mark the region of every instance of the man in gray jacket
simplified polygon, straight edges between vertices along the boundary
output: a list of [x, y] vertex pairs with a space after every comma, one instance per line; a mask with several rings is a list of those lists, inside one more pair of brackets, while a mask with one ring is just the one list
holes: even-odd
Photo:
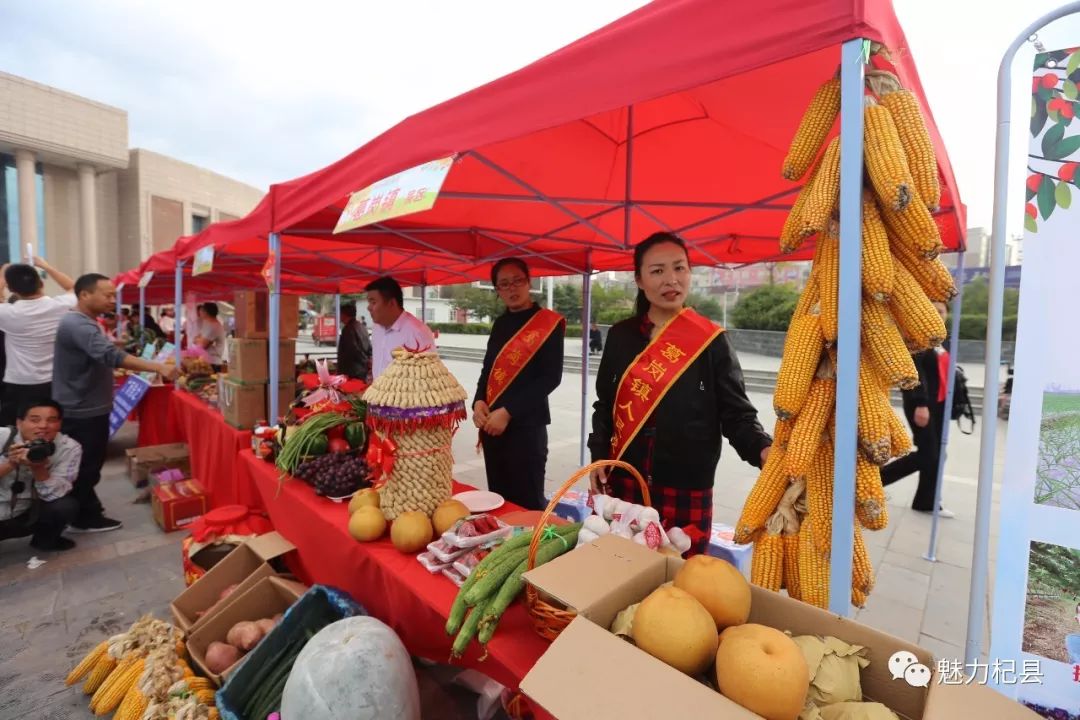
[[144, 360], [121, 351], [107, 339], [96, 321], [98, 316], [111, 310], [115, 306], [116, 289], [108, 278], [98, 273], [81, 276], [75, 283], [76, 308], [62, 319], [58, 328], [54, 354], [53, 397], [64, 409], [63, 433], [76, 440], [84, 448], [73, 493], [80, 503], [78, 513], [70, 528], [73, 532], [101, 532], [121, 528], [121, 523], [105, 516], [103, 507], [95, 491], [105, 459], [109, 432], [109, 419], [113, 403], [113, 369], [120, 368], [141, 372], [154, 372], [171, 381], [179, 374], [174, 366]]

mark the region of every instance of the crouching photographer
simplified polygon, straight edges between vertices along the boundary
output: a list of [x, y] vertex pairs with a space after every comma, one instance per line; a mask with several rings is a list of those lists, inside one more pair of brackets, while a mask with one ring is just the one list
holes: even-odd
[[63, 409], [51, 399], [29, 400], [18, 409], [16, 427], [0, 427], [0, 540], [31, 536], [30, 546], [43, 551], [60, 551], [74, 548], [75, 542], [60, 535], [69, 523], [73, 521], [78, 510], [78, 501], [71, 493], [82, 455], [82, 448], [75, 440], [60, 433]]

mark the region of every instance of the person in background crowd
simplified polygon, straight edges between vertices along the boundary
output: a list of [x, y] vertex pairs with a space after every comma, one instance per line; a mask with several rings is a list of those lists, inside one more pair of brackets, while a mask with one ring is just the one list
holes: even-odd
[[215, 371], [219, 371], [222, 365], [226, 334], [225, 329], [218, 319], [219, 309], [216, 303], [206, 302], [198, 307], [199, 326], [194, 343], [206, 350], [209, 357], [209, 363]]
[[117, 333], [118, 339], [122, 339], [126, 342], [130, 340], [132, 329], [132, 314], [130, 308], [125, 307], [120, 309], [120, 313], [117, 319]]
[[378, 378], [392, 360], [392, 350], [401, 347], [407, 347], [413, 349], [434, 349], [435, 344], [431, 331], [425, 324], [410, 313], [404, 310], [402, 288], [392, 277], [386, 276], [369, 283], [365, 289], [367, 297], [369, 313], [375, 325], [372, 335], [373, 356], [372, 378]]
[[356, 317], [357, 313], [355, 303], [341, 304], [341, 312], [340, 316], [341, 330], [338, 342], [337, 355], [337, 372], [351, 378], [366, 380], [371, 376], [372, 344], [367, 328], [357, 321]]
[[[948, 347], [942, 346], [914, 354], [913, 358], [919, 377], [919, 385], [912, 389], [902, 391], [903, 408], [913, 435], [916, 451], [885, 465], [881, 470], [882, 484], [887, 486], [917, 471], [919, 476], [916, 492], [911, 507], [918, 512], [932, 513], [934, 509], [943, 425], [946, 421], [945, 406], [949, 360]], [[946, 304], [935, 302], [934, 306], [944, 320], [947, 314]], [[954, 518], [956, 513], [944, 508], [939, 508], [939, 517]]]
[[603, 348], [603, 341], [602, 332], [598, 324], [595, 321], [591, 323], [589, 334], [589, 350], [590, 354], [595, 353], [601, 353]]
[[562, 380], [565, 319], [556, 312], [539, 307], [530, 296], [528, 265], [519, 258], [506, 258], [496, 263], [492, 270], [492, 282], [507, 309], [493, 323], [473, 405], [473, 420], [480, 433], [489, 490], [528, 510], [543, 510], [547, 504], [544, 489], [548, 442], [547, 426], [551, 422], [549, 397]]
[[152, 334], [153, 339], [163, 338], [166, 335], [160, 325], [154, 320], [153, 315], [149, 308], [142, 308], [135, 306], [135, 316], [141, 318], [140, 327], [145, 332]]
[[[0, 513], [0, 539], [31, 536], [30, 546], [41, 551], [61, 551], [73, 548], [76, 543], [60, 535], [68, 525], [76, 519], [78, 503], [72, 492], [82, 456], [82, 449], [78, 442], [60, 432], [63, 416], [62, 408], [49, 398], [27, 400], [18, 410], [16, 427], [0, 427]], [[46, 449], [29, 447], [32, 442], [53, 443], [52, 453], [46, 454]]]
[[77, 300], [76, 311], [63, 316], [57, 332], [54, 353], [52, 394], [64, 411], [62, 431], [81, 445], [83, 452], [74, 484], [74, 494], [79, 504], [77, 516], [70, 525], [73, 532], [99, 532], [118, 529], [121, 523], [104, 515], [104, 509], [95, 491], [104, 461], [109, 437], [109, 418], [113, 403], [113, 372], [115, 368], [157, 373], [167, 380], [174, 380], [179, 372], [175, 366], [145, 360], [123, 352], [103, 335], [94, 319], [114, 306], [116, 290], [111, 281], [101, 274], [86, 274], [77, 279], [74, 289]]
[[173, 309], [166, 308], [161, 311], [159, 323], [163, 335], [169, 342], [174, 342], [174, 337], [175, 319], [173, 315]]
[[25, 264], [8, 265], [4, 269], [0, 289], [6, 286], [19, 301], [13, 304], [0, 304], [0, 330], [4, 331], [7, 363], [3, 378], [4, 386], [0, 400], [0, 425], [13, 425], [17, 409], [30, 398], [51, 397], [53, 350], [57, 329], [61, 320], [76, 304], [75, 297], [71, 292], [74, 282], [69, 276], [54, 268], [41, 257], [34, 257], [35, 265], [43, 270], [64, 290], [64, 294], [54, 297], [47, 296], [44, 291], [44, 284], [35, 267]]
[[[685, 242], [674, 234], [661, 232], [651, 235], [634, 248], [634, 271], [639, 290], [635, 316], [611, 326], [597, 373], [592, 433], [588, 442], [593, 461], [618, 458], [635, 467], [650, 485], [652, 501], [666, 528], [694, 525], [703, 535], [690, 552], [704, 553], [711, 531], [715, 474], [724, 436], [743, 461], [760, 468], [768, 456], [773, 441], [759, 423], [756, 410], [747, 397], [740, 363], [725, 331], [685, 306], [690, 290], [691, 272]], [[608, 494], [640, 504], [641, 490], [632, 476], [622, 470], [593, 470], [591, 492]]]

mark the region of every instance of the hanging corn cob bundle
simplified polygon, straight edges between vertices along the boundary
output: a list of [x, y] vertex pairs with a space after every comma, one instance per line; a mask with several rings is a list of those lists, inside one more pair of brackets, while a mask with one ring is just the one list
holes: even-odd
[[[783, 589], [792, 597], [823, 608], [828, 605], [833, 506], [836, 347], [839, 315], [839, 139], [828, 139], [839, 111], [839, 81], [833, 76], [818, 90], [804, 115], [782, 167], [782, 176], [792, 181], [806, 179], [784, 225], [780, 240], [781, 252], [790, 252], [816, 236], [812, 271], [790, 323], [773, 401], [778, 419], [774, 446], [746, 501], [735, 531], [736, 542], [754, 542], [751, 581], [772, 591]], [[852, 603], [863, 607], [873, 586], [873, 572], [861, 532], [886, 528], [889, 516], [879, 467], [912, 450], [908, 431], [890, 404], [891, 390], [916, 386], [919, 378], [910, 354], [939, 345], [945, 338], [945, 326], [932, 303], [949, 301], [956, 293], [951, 274], [937, 257], [942, 248], [940, 231], [932, 214], [941, 205], [938, 165], [917, 99], [890, 73], [868, 69], [864, 116], [864, 191], [862, 201], [862, 263], [861, 350], [857, 411], [856, 493], [854, 507], [844, 510], [854, 516]], [[871, 52], [888, 59], [888, 50], [875, 43]]]

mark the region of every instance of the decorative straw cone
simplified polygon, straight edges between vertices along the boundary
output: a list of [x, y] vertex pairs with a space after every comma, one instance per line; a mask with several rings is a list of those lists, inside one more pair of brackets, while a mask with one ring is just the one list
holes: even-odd
[[[601, 460], [583, 467], [571, 476], [555, 493], [535, 526], [531, 543], [529, 547], [527, 570], [534, 569], [543, 530], [562, 497], [582, 479], [589, 477], [593, 469], [608, 468], [618, 468], [626, 471], [638, 482], [641, 489], [644, 506], [651, 507], [651, 497], [647, 483], [637, 469], [625, 462], [617, 460]], [[552, 605], [540, 598], [536, 589], [530, 584], [526, 583], [525, 604], [534, 628], [539, 635], [548, 640], [554, 640], [576, 616], [576, 612]]]

